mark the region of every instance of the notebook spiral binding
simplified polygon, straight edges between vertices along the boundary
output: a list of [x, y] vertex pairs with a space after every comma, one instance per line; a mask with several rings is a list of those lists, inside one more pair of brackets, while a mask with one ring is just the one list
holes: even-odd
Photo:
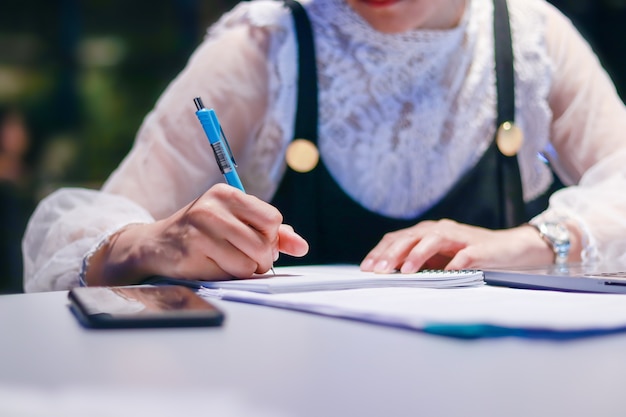
[[482, 272], [482, 270], [478, 269], [461, 269], [451, 270], [431, 269], [427, 269], [416, 272], [419, 274], [421, 273], [428, 274], [437, 274], [435, 273], [444, 274], [473, 274]]

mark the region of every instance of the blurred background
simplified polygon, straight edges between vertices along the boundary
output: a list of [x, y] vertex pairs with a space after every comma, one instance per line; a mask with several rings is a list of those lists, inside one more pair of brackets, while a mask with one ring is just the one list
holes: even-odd
[[[200, 42], [208, 26], [239, 1], [233, 0], [0, 0], [0, 222], [0, 293], [22, 292], [21, 238], [28, 218], [40, 199], [62, 186], [98, 188], [129, 150], [139, 125], [163, 90], [183, 67], [192, 51]], [[550, 0], [570, 18], [595, 49], [624, 99], [626, 88], [626, 0]]]

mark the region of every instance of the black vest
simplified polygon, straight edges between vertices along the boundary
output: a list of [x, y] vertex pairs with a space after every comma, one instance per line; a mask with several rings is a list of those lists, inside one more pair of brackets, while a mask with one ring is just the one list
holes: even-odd
[[[387, 232], [409, 227], [423, 220], [452, 219], [462, 223], [495, 229], [517, 226], [544, 210], [547, 206], [549, 195], [561, 185], [557, 179], [545, 194], [527, 204], [523, 202], [520, 176], [516, 156], [508, 157], [499, 152], [494, 140], [478, 163], [458, 181], [439, 202], [415, 219], [399, 219], [383, 216], [366, 209], [346, 194], [331, 176], [321, 159], [315, 169], [306, 173], [300, 173], [288, 168], [271, 203], [283, 213], [285, 223], [289, 224], [310, 243], [310, 251], [304, 258], [295, 258], [283, 254], [276, 265], [340, 263], [359, 263]], [[294, 132], [294, 138], [306, 138], [317, 145], [318, 108], [317, 95], [317, 79], [313, 33], [304, 8], [294, 0], [283, 0], [292, 11], [299, 49], [298, 99]], [[508, 13], [505, 0], [495, 0], [494, 28], [496, 47], [495, 53], [498, 100], [498, 127], [503, 121], [514, 121], [513, 60]]]

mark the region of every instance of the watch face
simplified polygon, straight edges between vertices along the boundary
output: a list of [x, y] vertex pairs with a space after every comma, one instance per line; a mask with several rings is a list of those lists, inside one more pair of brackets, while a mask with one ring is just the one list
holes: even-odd
[[557, 223], [543, 223], [538, 226], [541, 235], [552, 247], [555, 254], [555, 263], [560, 264], [567, 262], [570, 248], [570, 239], [569, 230], [564, 225]]
[[542, 226], [545, 226], [545, 230], [541, 231], [545, 236], [556, 244], [560, 244], [569, 243], [569, 232], [567, 228], [561, 224], [555, 223], [546, 223]]

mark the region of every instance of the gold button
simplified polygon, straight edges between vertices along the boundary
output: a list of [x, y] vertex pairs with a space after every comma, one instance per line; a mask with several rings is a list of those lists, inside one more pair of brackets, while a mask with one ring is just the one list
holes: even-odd
[[303, 173], [309, 172], [315, 168], [319, 160], [319, 153], [317, 147], [310, 141], [306, 139], [294, 139], [288, 146], [285, 157], [289, 167], [298, 172]]
[[517, 154], [523, 143], [523, 134], [520, 128], [512, 122], [507, 121], [507, 122], [502, 123], [498, 129], [496, 137], [496, 143], [500, 152], [506, 156], [513, 156]]

